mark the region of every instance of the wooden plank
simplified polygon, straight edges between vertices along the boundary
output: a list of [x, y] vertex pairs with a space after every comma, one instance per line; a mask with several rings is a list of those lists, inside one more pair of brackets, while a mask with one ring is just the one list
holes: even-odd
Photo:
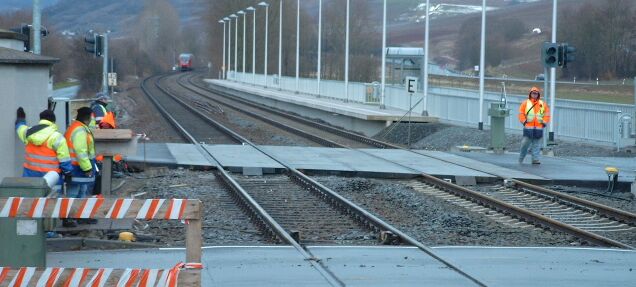
[[[197, 199], [154, 199], [154, 202], [157, 207], [156, 212], [153, 217], [152, 210], [141, 215], [140, 211], [146, 202], [152, 207], [153, 199], [144, 200], [140, 199], [84, 198], [80, 199], [74, 198], [16, 198], [0, 198], [0, 210], [4, 210], [9, 211], [4, 214], [0, 214], [0, 217], [21, 218], [92, 218], [101, 219], [106, 218], [115, 219], [118, 210], [119, 214], [118, 218], [137, 218], [139, 213], [142, 219], [155, 220], [170, 219], [167, 217], [174, 217], [171, 219], [183, 219], [194, 220], [201, 219], [202, 202]], [[42, 212], [38, 215], [35, 211], [38, 207], [42, 208]], [[83, 214], [78, 211], [85, 210]], [[85, 212], [89, 210], [92, 212]], [[111, 213], [109, 217], [109, 210]], [[181, 216], [178, 215], [182, 212]]]
[[128, 129], [98, 129], [93, 131], [93, 134], [95, 141], [127, 141], [133, 139], [133, 134], [132, 130]]
[[[63, 268], [57, 269], [59, 276], [52, 287], [75, 286], [86, 286], [95, 276], [100, 270], [96, 268], [92, 269], [76, 268]], [[21, 277], [29, 281], [23, 281], [23, 286], [37, 286], [43, 275], [46, 276], [45, 281], [52, 277], [50, 275], [54, 269], [50, 267], [47, 273], [47, 268], [24, 268], [22, 273], [28, 276]], [[154, 277], [157, 283], [165, 271], [169, 273], [170, 269], [150, 269], [131, 268], [131, 273], [137, 276], [131, 276], [124, 286], [138, 286], [144, 274], [156, 274]], [[178, 287], [202, 286], [200, 278], [201, 270], [186, 269], [179, 272], [178, 281]], [[106, 284], [103, 286], [117, 286], [123, 275], [127, 273], [125, 269], [113, 269], [105, 268], [102, 277]], [[17, 268], [7, 269], [0, 266], [0, 275], [5, 275], [0, 277], [0, 287], [7, 287], [15, 277], [19, 275], [21, 269]], [[84, 277], [78, 285], [66, 284], [73, 275], [79, 278]], [[32, 274], [30, 277], [26, 274]], [[105, 275], [109, 275], [106, 279]]]
[[191, 263], [200, 263], [202, 255], [202, 220], [190, 220], [186, 226], [186, 262]]

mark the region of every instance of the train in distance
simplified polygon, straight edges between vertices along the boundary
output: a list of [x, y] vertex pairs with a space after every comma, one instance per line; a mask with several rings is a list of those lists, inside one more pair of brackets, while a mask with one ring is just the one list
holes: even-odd
[[183, 54], [180, 54], [178, 59], [179, 61], [179, 67], [180, 71], [190, 71], [192, 70], [193, 60], [193, 54], [185, 53], [181, 53]]

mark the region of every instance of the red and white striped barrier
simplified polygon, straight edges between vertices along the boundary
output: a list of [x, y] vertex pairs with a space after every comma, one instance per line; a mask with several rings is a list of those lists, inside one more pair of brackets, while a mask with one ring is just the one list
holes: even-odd
[[[204, 268], [200, 263], [180, 263], [170, 269], [136, 269], [132, 268], [124, 269], [102, 268], [97, 269], [77, 268], [68, 268], [52, 267], [46, 268], [26, 267], [18, 268], [0, 267], [0, 286], [17, 287], [25, 287], [29, 286], [44, 287], [98, 287], [111, 286], [126, 287], [130, 286], [143, 287], [167, 287], [190, 286], [187, 282], [192, 282], [192, 278], [196, 273], [182, 272], [185, 270], [198, 270]], [[179, 282], [186, 282], [181, 286]]]
[[149, 220], [155, 219], [178, 220], [200, 218], [200, 201], [184, 199], [149, 199], [145, 200], [125, 199], [87, 198], [80, 199], [74, 198], [32, 198], [11, 197], [7, 198], [0, 198], [0, 218], [76, 218], [80, 219], [93, 218], [117, 219], [128, 218], [144, 219]]

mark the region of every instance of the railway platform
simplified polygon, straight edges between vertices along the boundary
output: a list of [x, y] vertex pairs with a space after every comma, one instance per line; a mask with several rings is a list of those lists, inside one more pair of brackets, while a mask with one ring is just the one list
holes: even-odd
[[[258, 86], [253, 86], [225, 80], [206, 79], [205, 82], [216, 88], [223, 88], [225, 92], [236, 93], [242, 97], [249, 97], [249, 100], [301, 114], [311, 118], [319, 118], [332, 124], [362, 133], [369, 136], [374, 135], [388, 125], [396, 121], [406, 121], [408, 117], [404, 117], [408, 111], [392, 108], [380, 109], [379, 105], [365, 104], [351, 101], [346, 103], [341, 100], [305, 94], [297, 94], [293, 92], [280, 90], [274, 87], [270, 88], [265, 88]], [[425, 116], [413, 112], [410, 118], [412, 122], [437, 122], [437, 117]]]
[[[316, 172], [343, 172], [356, 175], [372, 175], [389, 178], [408, 177], [424, 172], [439, 177], [454, 179], [461, 177], [472, 177], [478, 182], [488, 182], [497, 178], [512, 178], [532, 182], [548, 184], [572, 184], [597, 187], [606, 185], [608, 180], [604, 170], [605, 166], [616, 166], [620, 168], [619, 181], [623, 188], [635, 181], [636, 171], [631, 170], [633, 158], [612, 158], [605, 161], [601, 160], [553, 157], [544, 157], [542, 165], [520, 164], [517, 161], [518, 154], [508, 153], [501, 155], [477, 152], [458, 152], [454, 153], [422, 150], [372, 149], [356, 149], [288, 146], [260, 146], [262, 149], [298, 169]], [[128, 158], [129, 162], [174, 166], [215, 167], [194, 144], [150, 143], [138, 146], [137, 156]], [[251, 146], [245, 145], [203, 145], [225, 168], [239, 172], [244, 168], [256, 168], [265, 173], [271, 173], [283, 166]]]
[[[625, 286], [626, 282], [636, 282], [636, 252], [624, 250], [587, 248], [577, 248], [489, 247], [434, 247], [435, 252], [488, 286]], [[308, 250], [333, 274], [347, 286], [472, 286], [470, 281], [449, 269], [414, 247], [341, 247], [309, 246]], [[283, 246], [204, 246], [202, 262], [205, 266], [202, 275], [203, 286], [330, 286], [327, 282], [293, 247]], [[51, 265], [72, 266], [124, 268], [127, 264], [146, 268], [171, 268], [163, 262], [173, 262], [183, 256], [183, 250], [176, 248], [142, 250], [54, 252], [48, 254], [47, 262]]]

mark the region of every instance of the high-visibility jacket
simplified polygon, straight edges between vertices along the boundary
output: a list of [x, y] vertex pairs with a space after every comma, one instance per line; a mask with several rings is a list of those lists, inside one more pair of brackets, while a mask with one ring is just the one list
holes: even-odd
[[101, 122], [100, 124], [99, 122], [99, 127], [103, 129], [115, 129], [116, 127], [115, 115], [114, 112], [110, 111], [108, 111], [103, 118]]
[[92, 163], [95, 159], [94, 137], [90, 129], [83, 123], [76, 120], [70, 125], [65, 134], [65, 138], [68, 144], [71, 159], [73, 166], [79, 166], [82, 171], [89, 171], [93, 168]]
[[71, 161], [69, 152], [66, 141], [63, 135], [59, 132], [56, 124], [47, 120], [40, 120], [38, 125], [29, 128], [23, 121], [16, 124], [16, 131], [20, 140], [26, 144], [24, 169], [25, 167], [25, 175], [36, 176], [41, 176], [50, 171], [61, 172], [67, 173], [72, 171]]
[[532, 99], [530, 98], [522, 103], [519, 109], [519, 121], [524, 124], [524, 128], [533, 128], [542, 129], [545, 124], [549, 123], [550, 119], [550, 111], [548, 105], [543, 101], [539, 99]]
[[92, 112], [93, 110], [91, 122], [88, 126], [93, 129], [102, 128], [108, 128], [112, 129], [117, 127], [116, 126], [115, 113], [109, 109], [109, 107], [104, 104], [100, 102], [96, 101], [91, 106]]

